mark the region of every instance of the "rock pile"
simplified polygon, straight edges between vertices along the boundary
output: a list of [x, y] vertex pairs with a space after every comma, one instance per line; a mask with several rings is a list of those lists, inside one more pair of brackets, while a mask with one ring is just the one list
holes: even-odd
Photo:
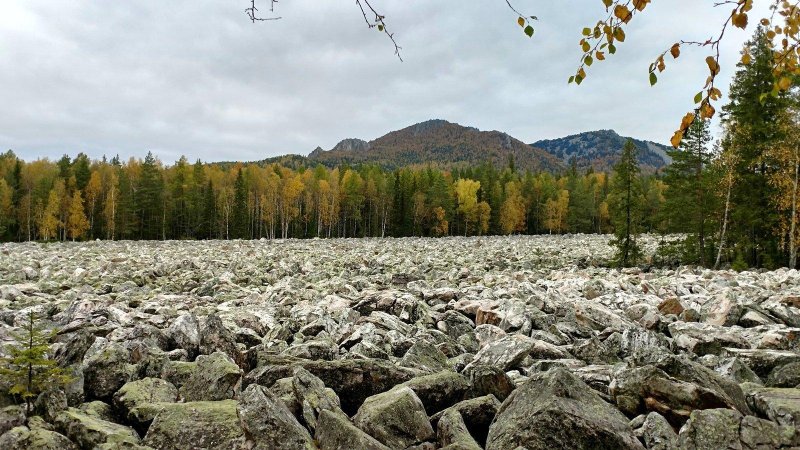
[[[792, 270], [737, 272], [682, 267], [675, 270], [650, 267], [620, 270], [603, 267], [613, 254], [605, 236], [580, 236], [276, 241], [24, 243], [0, 245], [0, 344], [10, 344], [32, 310], [57, 332], [51, 356], [75, 376], [69, 386], [41, 393], [29, 418], [0, 379], [0, 449], [439, 449], [756, 449], [800, 447], [800, 273]], [[644, 245], [651, 253], [658, 240], [649, 237]]]

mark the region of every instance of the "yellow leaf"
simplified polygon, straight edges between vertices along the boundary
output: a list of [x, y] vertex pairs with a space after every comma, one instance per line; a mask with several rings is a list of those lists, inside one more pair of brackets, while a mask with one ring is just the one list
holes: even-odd
[[517, 22], [519, 25], [520, 26], [524, 26], [525, 22], [524, 18], [520, 17], [519, 17]]
[[620, 20], [625, 23], [629, 22], [631, 18], [631, 12], [626, 6], [617, 4], [614, 9], [614, 15]]
[[792, 84], [792, 80], [788, 77], [782, 77], [778, 82], [778, 86], [780, 90], [786, 91], [790, 88]]
[[746, 53], [742, 56], [741, 60], [742, 64], [747, 65], [749, 65], [751, 61], [751, 56], [747, 53]]
[[681, 130], [686, 130], [691, 125], [695, 118], [695, 114], [690, 112], [686, 114], [683, 118], [681, 122]]
[[743, 13], [739, 13], [739, 14], [734, 13], [732, 16], [732, 21], [733, 25], [737, 27], [742, 29], [746, 28], [746, 27], [748, 23], [748, 18], [747, 14]]
[[674, 134], [670, 141], [672, 145], [674, 148], [678, 148], [682, 140], [683, 136], [683, 130], [679, 130], [674, 133]]
[[712, 75], [715, 75], [719, 73], [719, 67], [718, 63], [715, 58], [716, 57], [710, 56], [706, 58], [706, 60], [707, 64]]
[[597, 51], [595, 55], [597, 60], [601, 60], [599, 61], [605, 60], [605, 57], [603, 52]]

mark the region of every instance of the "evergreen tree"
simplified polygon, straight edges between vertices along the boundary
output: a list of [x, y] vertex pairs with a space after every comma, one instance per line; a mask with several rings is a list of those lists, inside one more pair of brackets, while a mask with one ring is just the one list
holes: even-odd
[[769, 95], [774, 83], [773, 67], [774, 54], [765, 30], [759, 26], [754, 36], [746, 45], [751, 61], [747, 64], [740, 64], [730, 88], [730, 103], [724, 107], [724, 123], [729, 134], [730, 150], [737, 154], [736, 178], [737, 182], [732, 188], [729, 234], [730, 248], [737, 247], [748, 265], [760, 267], [770, 265], [777, 257], [779, 238], [775, 232], [778, 218], [771, 203], [776, 194], [774, 189], [767, 181], [774, 166], [766, 155], [768, 149], [777, 143], [781, 135], [778, 117], [789, 105], [785, 95]]
[[614, 167], [610, 195], [612, 200], [610, 206], [611, 219], [615, 227], [614, 238], [611, 243], [618, 248], [615, 258], [616, 264], [622, 267], [635, 265], [641, 256], [641, 251], [636, 242], [640, 217], [641, 199], [641, 184], [638, 176], [640, 171], [637, 160], [637, 148], [630, 139], [624, 145], [619, 162]]
[[234, 206], [231, 230], [231, 237], [238, 239], [245, 239], [249, 238], [248, 225], [247, 190], [242, 169], [239, 168], [234, 187]]
[[707, 233], [710, 228], [709, 220], [715, 209], [711, 205], [713, 198], [708, 191], [713, 182], [707, 169], [712, 157], [709, 147], [711, 139], [709, 128], [709, 121], [697, 117], [686, 132], [679, 148], [668, 152], [673, 161], [665, 170], [664, 182], [668, 185], [665, 195], [666, 200], [665, 213], [670, 231], [692, 233], [693, 247], [697, 248], [696, 260], [683, 262], [696, 262], [706, 266], [711, 262], [711, 254], [706, 244]]
[[5, 384], [8, 392], [19, 397], [26, 403], [27, 415], [31, 414], [32, 401], [43, 391], [63, 386], [71, 381], [71, 377], [49, 357], [50, 348], [49, 341], [55, 334], [55, 330], [48, 333], [38, 324], [32, 310], [28, 316], [28, 320], [25, 325], [24, 332], [14, 335], [16, 343], [6, 347], [6, 352], [9, 356], [0, 359], [0, 383]]
[[163, 180], [156, 160], [152, 152], [148, 152], [141, 166], [141, 170], [140, 179], [138, 185], [136, 200], [136, 208], [140, 223], [139, 228], [140, 239], [158, 239], [162, 237], [163, 215], [164, 208], [163, 201]]

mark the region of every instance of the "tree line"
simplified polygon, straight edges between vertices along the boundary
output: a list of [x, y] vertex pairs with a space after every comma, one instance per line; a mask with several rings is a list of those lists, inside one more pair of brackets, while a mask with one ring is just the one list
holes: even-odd
[[736, 268], [797, 266], [798, 231], [798, 177], [800, 170], [800, 108], [796, 91], [764, 96], [775, 79], [771, 68], [773, 56], [766, 33], [760, 28], [746, 49], [751, 61], [741, 64], [731, 87], [729, 103], [723, 108], [724, 137], [712, 144], [708, 121], [696, 116], [686, 131], [680, 147], [670, 152], [673, 162], [661, 172], [641, 174], [635, 146], [629, 141], [612, 173], [579, 172], [574, 163], [563, 174], [519, 172], [512, 159], [500, 169], [489, 162], [472, 167], [443, 168], [416, 166], [387, 171], [376, 165], [334, 166], [270, 163], [189, 163], [185, 157], [167, 166], [150, 153], [143, 159], [92, 160], [83, 153], [53, 162], [46, 159], [24, 162], [11, 151], [0, 155], [0, 239], [7, 241], [105, 239], [227, 239], [416, 236], [570, 233], [615, 233], [620, 265], [636, 264], [641, 254], [635, 238], [641, 232], [688, 234], [680, 244], [665, 244], [657, 256], [710, 267], [731, 262]]
[[[92, 161], [82, 152], [73, 159], [66, 155], [56, 162], [44, 159], [25, 163], [10, 150], [0, 156], [0, 235], [3, 240], [157, 239], [230, 239], [473, 235], [527, 233], [601, 233], [611, 231], [609, 177], [604, 173], [579, 173], [574, 167], [563, 174], [519, 172], [510, 160], [508, 167], [496, 168], [491, 163], [461, 168], [408, 167], [390, 171], [375, 165], [291, 167], [278, 163], [189, 163], [184, 156], [170, 166], [162, 163], [150, 153], [142, 160], [133, 158], [123, 162], [117, 157]], [[654, 175], [639, 180], [654, 218], [663, 204], [664, 183]], [[653, 220], [643, 226], [650, 231], [659, 230], [659, 221]]]

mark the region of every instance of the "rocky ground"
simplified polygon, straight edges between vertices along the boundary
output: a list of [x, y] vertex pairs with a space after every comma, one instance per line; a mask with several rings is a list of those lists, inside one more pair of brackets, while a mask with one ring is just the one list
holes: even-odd
[[[30, 418], [0, 387], [0, 449], [518, 449], [763, 449], [800, 447], [800, 274], [796, 271], [750, 272], [714, 271], [694, 268], [614, 270], [603, 267], [612, 252], [603, 236], [209, 242], [106, 242], [0, 245], [0, 340], [9, 343], [32, 309], [48, 327], [58, 328], [52, 356], [75, 376], [69, 385], [40, 394]], [[651, 253], [657, 241], [647, 241]]]

